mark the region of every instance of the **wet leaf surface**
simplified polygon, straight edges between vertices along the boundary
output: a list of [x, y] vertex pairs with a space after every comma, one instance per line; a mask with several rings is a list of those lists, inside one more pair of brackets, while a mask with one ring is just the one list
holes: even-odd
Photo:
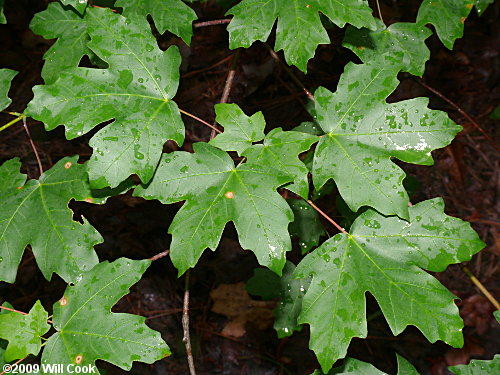
[[88, 132], [101, 123], [112, 119], [116, 120], [98, 131], [89, 142], [94, 151], [89, 164], [89, 172], [92, 188], [115, 187], [135, 172], [143, 182], [148, 182], [161, 155], [163, 145], [169, 138], [181, 145], [184, 137], [184, 128], [177, 106], [171, 99], [175, 94], [178, 86], [180, 57], [177, 47], [170, 47], [165, 53], [159, 49], [146, 20], [139, 19], [132, 22], [108, 9], [91, 8], [86, 11], [87, 28], [91, 39], [87, 46], [109, 64], [109, 69], [77, 68], [62, 71], [55, 83], [34, 87], [35, 97], [26, 111], [33, 117], [45, 123], [46, 129], [51, 130], [61, 124], [65, 125], [67, 138], [72, 139]]
[[352, 210], [356, 211], [363, 206], [369, 206], [385, 214], [395, 214], [403, 218], [408, 218], [408, 196], [403, 186], [404, 172], [390, 160], [394, 157], [408, 163], [427, 165], [434, 164], [430, 151], [447, 145], [462, 128], [452, 122], [444, 112], [427, 109], [428, 98], [417, 98], [389, 104], [385, 100], [396, 88], [399, 82], [396, 77], [400, 68], [398, 62], [389, 56], [383, 56], [378, 59], [362, 65], [348, 63], [334, 94], [322, 87], [315, 91], [317, 120], [326, 134], [321, 139], [315, 151], [312, 173], [315, 187], [319, 190], [329, 179], [334, 178], [341, 195]]
[[0, 191], [3, 201], [3, 205], [0, 211], [0, 279], [11, 283], [15, 281], [18, 266], [27, 245], [30, 245], [39, 267], [46, 279], [50, 280], [52, 273], [56, 273], [68, 282], [73, 282], [85, 271], [97, 264], [98, 258], [92, 246], [103, 241], [102, 237], [85, 219], [83, 224], [72, 220], [72, 212], [67, 206], [71, 199], [83, 201], [92, 197], [88, 184], [87, 170], [85, 165], [78, 164], [76, 156], [62, 159], [54, 167], [47, 171], [37, 180], [30, 180], [26, 183], [26, 176], [20, 173], [20, 162], [16, 158], [6, 162], [0, 167]]
[[110, 263], [105, 260], [83, 275], [76, 285], [67, 287], [63, 297], [54, 306], [53, 325], [57, 332], [50, 337], [42, 354], [42, 364], [87, 365], [94, 365], [97, 358], [112, 363], [125, 370], [130, 370], [133, 361], [152, 363], [170, 354], [170, 351], [158, 332], [152, 330], [144, 324], [145, 318], [140, 316], [122, 313], [112, 313], [111, 308], [120, 298], [129, 292], [129, 288], [138, 281], [149, 266], [151, 262], [147, 260], [138, 261], [122, 258]]
[[26, 316], [15, 312], [10, 312], [3, 309], [0, 315], [0, 338], [7, 340], [9, 342], [3, 355], [5, 362], [10, 362], [14, 360], [25, 358], [29, 354], [37, 355], [41, 348], [41, 337], [50, 330], [50, 326], [47, 322], [48, 314], [38, 300]]
[[323, 370], [327, 372], [338, 358], [343, 358], [352, 337], [367, 337], [365, 292], [370, 292], [376, 299], [394, 335], [398, 335], [409, 325], [414, 325], [432, 342], [441, 340], [455, 347], [463, 345], [462, 330], [463, 324], [454, 301], [456, 297], [423, 269], [435, 272], [443, 271], [449, 264], [466, 261], [483, 248], [484, 244], [466, 222], [447, 216], [443, 212], [444, 205], [442, 199], [432, 199], [410, 207], [410, 222], [394, 217], [385, 217], [373, 210], [368, 210], [357, 218], [351, 228], [350, 234], [337, 234], [303, 259], [296, 268], [295, 275], [302, 278], [312, 274], [313, 279], [304, 299], [302, 312], [299, 317], [299, 323], [308, 323], [311, 327], [310, 348], [315, 351]]
[[254, 252], [260, 264], [267, 266], [280, 275], [285, 262], [285, 253], [291, 249], [291, 244], [287, 229], [293, 215], [285, 200], [276, 192], [276, 188], [290, 181], [290, 177], [283, 172], [260, 164], [244, 163], [235, 168], [233, 161], [226, 152], [204, 143], [193, 144], [195, 153], [177, 152], [163, 156], [154, 178], [147, 187], [135, 189], [134, 195], [150, 199], [157, 199], [166, 204], [187, 200], [176, 216], [169, 228], [172, 238], [170, 253], [172, 261], [181, 274], [196, 264], [205, 248], [216, 249], [225, 226], [231, 220], [235, 225], [241, 246]]

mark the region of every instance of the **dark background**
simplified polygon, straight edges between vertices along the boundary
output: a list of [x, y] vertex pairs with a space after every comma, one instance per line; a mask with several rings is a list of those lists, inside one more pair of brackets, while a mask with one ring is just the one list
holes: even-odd
[[[500, 77], [498, 19], [500, 4], [496, 1], [480, 19], [474, 9], [466, 22], [464, 38], [457, 41], [453, 51], [448, 51], [434, 35], [426, 41], [432, 53], [423, 79], [400, 74], [401, 84], [388, 101], [396, 101], [421, 96], [430, 97], [430, 108], [447, 111], [452, 119], [465, 128], [449, 147], [434, 152], [435, 165], [430, 167], [401, 164], [410, 177], [413, 203], [438, 196], [445, 197], [447, 214], [469, 221], [488, 246], [467, 265], [492, 293], [498, 297], [500, 290], [498, 282], [500, 231], [498, 212], [499, 165], [498, 152], [491, 142], [499, 133], [490, 115], [499, 101], [498, 81]], [[308, 350], [308, 328], [284, 340], [278, 340], [269, 319], [272, 303], [252, 302], [253, 314], [242, 337], [234, 338], [221, 332], [234, 319], [211, 311], [213, 300], [210, 293], [222, 284], [234, 284], [248, 280], [258, 265], [253, 254], [240, 249], [233, 226], [228, 225], [216, 253], [207, 250], [191, 274], [191, 332], [194, 358], [198, 374], [308, 374], [318, 367], [314, 354]], [[463, 349], [453, 349], [442, 343], [430, 344], [417, 329], [410, 327], [395, 339], [381, 314], [370, 320], [368, 339], [353, 339], [348, 355], [372, 363], [384, 371], [395, 373], [395, 351], [404, 356], [423, 374], [448, 374], [446, 366], [466, 363], [472, 358], [490, 358], [498, 351], [500, 330], [492, 315], [493, 307], [456, 264], [435, 276], [461, 300], [457, 302], [465, 322], [465, 345]], [[169, 247], [168, 226], [180, 205], [163, 206], [157, 202], [134, 198], [129, 193], [111, 199], [103, 206], [71, 202], [77, 220], [85, 216], [106, 240], [95, 248], [101, 260], [112, 260], [124, 256], [134, 259], [147, 258]], [[229, 100], [239, 104], [248, 115], [262, 109], [268, 125], [266, 131], [279, 126], [288, 130], [311, 118], [305, 109], [307, 98], [260, 42], [241, 52]], [[133, 374], [187, 374], [181, 319], [184, 279], [178, 280], [168, 257], [154, 263], [141, 280], [112, 310], [146, 316], [148, 325], [161, 332], [174, 355], [152, 365], [134, 364]], [[195, 28], [191, 46], [187, 46], [178, 38], [168, 33], [157, 37], [162, 50], [173, 44], [179, 45], [183, 56], [181, 85], [175, 100], [182, 108], [212, 123], [214, 119], [213, 105], [220, 101], [228, 72], [235, 52], [228, 49], [228, 35], [224, 25]], [[45, 10], [48, 0], [6, 0], [5, 9], [8, 25], [0, 25], [0, 67], [21, 71], [14, 80], [9, 96], [14, 100], [8, 110], [22, 112], [32, 97], [32, 86], [43, 83], [40, 74], [43, 54], [53, 43], [35, 35], [27, 27], [35, 12]], [[15, 285], [0, 283], [0, 302], [7, 300], [20, 310], [27, 311], [38, 298], [50, 312], [52, 304], [61, 297], [66, 285], [56, 275], [49, 284], [41, 275], [30, 251], [26, 250]], [[341, 46], [344, 31], [333, 26], [329, 31], [332, 43], [318, 48], [306, 75], [292, 67], [293, 72], [311, 92], [320, 85], [334, 91], [347, 61], [359, 61], [355, 55]], [[27, 119], [45, 170], [66, 155], [80, 154], [80, 161], [87, 160], [92, 152], [87, 143], [98, 127], [91, 133], [71, 141], [65, 139], [62, 126], [51, 132], [44, 132], [43, 124]], [[22, 159], [24, 173], [38, 179], [38, 166], [23, 126], [19, 123], [0, 133], [0, 163], [17, 156]], [[386, 0], [381, 2], [385, 23], [414, 22], [420, 0], [396, 1]], [[186, 139], [183, 149], [190, 150], [193, 142], [209, 140], [211, 130], [185, 116]], [[194, 4], [200, 22], [224, 17], [224, 10], [210, 1], [206, 4]], [[437, 90], [468, 114], [491, 138], [487, 137], [456, 108], [423, 86], [422, 82]], [[340, 220], [333, 196], [319, 200], [320, 206], [332, 216]], [[377, 313], [378, 305], [368, 294], [368, 314]], [[110, 375], [125, 373], [116, 367], [100, 362]], [[289, 259], [300, 260], [300, 251], [296, 242]], [[13, 117], [1, 113], [0, 124], [6, 124]], [[234, 310], [245, 312], [247, 305], [239, 305], [236, 297]], [[171, 151], [174, 145], [167, 143], [164, 151]], [[273, 34], [268, 42], [273, 45]]]

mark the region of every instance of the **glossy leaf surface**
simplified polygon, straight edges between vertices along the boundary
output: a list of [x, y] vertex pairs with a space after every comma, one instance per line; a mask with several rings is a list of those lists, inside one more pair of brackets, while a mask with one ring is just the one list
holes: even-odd
[[216, 104], [215, 107], [217, 122], [224, 127], [223, 133], [219, 134], [208, 143], [226, 151], [236, 151], [239, 155], [253, 143], [262, 140], [264, 137], [265, 120], [262, 112], [258, 112], [249, 117], [235, 104]]
[[319, 138], [315, 136], [300, 132], [292, 131], [283, 131], [280, 127], [270, 131], [265, 138], [263, 144], [253, 145], [245, 150], [242, 154], [247, 157], [248, 161], [254, 163], [278, 169], [293, 177], [293, 184], [285, 186], [287, 189], [307, 199], [309, 191], [308, 170], [304, 163], [298, 158], [299, 154], [309, 149], [313, 143], [317, 142]]
[[283, 274], [280, 280], [280, 286], [279, 293], [280, 301], [278, 306], [274, 312], [275, 319], [274, 328], [277, 332], [279, 338], [283, 338], [292, 335], [294, 331], [301, 331], [301, 326], [298, 322], [298, 318], [301, 311], [303, 298], [311, 281], [310, 276], [302, 279], [294, 279], [293, 276], [296, 266], [291, 262], [287, 261], [283, 270]]
[[55, 82], [62, 71], [71, 68], [76, 68], [84, 54], [89, 56], [94, 53], [87, 47], [87, 43], [90, 39], [87, 30], [87, 24], [85, 19], [73, 9], [68, 7], [64, 8], [59, 2], [54, 2], [49, 4], [46, 10], [35, 14], [30, 24], [30, 29], [35, 33], [42, 36], [47, 39], [59, 38], [49, 49], [44, 56], [45, 62], [42, 71], [42, 76], [46, 84]]
[[279, 303], [273, 314], [275, 318], [274, 328], [277, 332], [279, 338], [286, 337], [292, 335], [294, 331], [299, 331], [302, 327], [296, 322], [302, 307], [302, 300], [310, 283], [310, 278], [300, 279], [293, 279], [293, 274], [296, 267], [292, 262], [287, 261], [283, 270], [281, 278], [268, 269], [255, 269], [254, 274], [248, 281], [246, 285], [246, 289], [250, 294], [259, 296], [266, 300], [279, 298]]
[[321, 21], [320, 13], [329, 18], [332, 22], [342, 28], [347, 22], [359, 28], [364, 27], [375, 28], [375, 21], [367, 1], [363, 0], [345, 0], [341, 2], [334, 0], [293, 0], [289, 1], [279, 0], [243, 0], [226, 13], [235, 15], [228, 27], [230, 35], [230, 48], [248, 47], [257, 40], [266, 41], [277, 18], [278, 20], [276, 35], [275, 50], [284, 50], [286, 60], [290, 65], [294, 65], [305, 72], [308, 60], [314, 56], [318, 44], [326, 44], [330, 42], [328, 35]]
[[493, 359], [489, 360], [471, 360], [468, 365], [460, 365], [449, 367], [448, 368], [453, 374], [458, 375], [489, 375], [496, 374], [500, 373], [500, 354], [496, 354]]
[[294, 221], [290, 223], [289, 230], [291, 236], [298, 239], [300, 248], [303, 254], [309, 251], [318, 245], [320, 240], [320, 237], [326, 234], [317, 211], [312, 208], [306, 201], [291, 199], [288, 202], [294, 214]]
[[8, 69], [0, 69], [0, 111], [8, 107], [12, 101], [8, 96], [8, 93], [10, 89], [12, 79], [16, 76], [18, 72]]
[[180, 0], [118, 0], [114, 5], [123, 8], [123, 14], [125, 17], [136, 16], [140, 16], [144, 18], [148, 15], [151, 15], [159, 32], [163, 34], [168, 31], [182, 38], [189, 45], [193, 33], [192, 28], [192, 22], [197, 19], [196, 12]]
[[290, 250], [291, 244], [287, 229], [289, 222], [293, 220], [293, 215], [285, 200], [276, 192], [277, 187], [290, 182], [291, 178], [282, 171], [258, 164], [244, 163], [235, 168], [233, 161], [226, 152], [205, 143], [197, 143], [193, 145], [195, 153], [175, 152], [163, 156], [156, 173], [150, 184], [146, 187], [136, 189], [134, 194], [149, 199], [157, 199], [166, 204], [185, 200], [186, 202], [176, 215], [169, 228], [172, 238], [170, 254], [173, 263], [182, 275], [188, 268], [194, 267], [205, 248], [216, 249], [225, 226], [230, 221], [234, 222], [242, 248], [253, 250], [260, 264], [280, 274], [285, 262], [285, 252]]
[[481, 16], [488, 7], [489, 5], [494, 3], [495, 0], [475, 0], [475, 4], [476, 10], [479, 16]]
[[130, 370], [133, 361], [152, 363], [170, 354], [169, 348], [162, 339], [159, 333], [146, 326], [144, 317], [123, 313], [112, 313], [111, 308], [122, 297], [129, 292], [129, 288], [138, 281], [149, 266], [151, 262], [147, 260], [138, 261], [121, 258], [111, 263], [105, 261], [97, 265], [91, 270], [84, 274], [81, 280], [74, 286], [68, 286], [61, 300], [54, 304], [53, 325], [57, 332], [48, 340], [42, 356], [42, 364], [77, 364], [81, 366], [93, 365], [98, 358], [109, 362], [125, 370]]
[[4, 310], [0, 317], [0, 338], [9, 341], [4, 354], [5, 361], [9, 362], [14, 360], [23, 358], [30, 354], [37, 355], [41, 348], [41, 337], [50, 330], [50, 326], [47, 322], [48, 314], [38, 300], [26, 316], [16, 312], [9, 312]]
[[81, 14], [83, 14], [83, 13], [87, 7], [88, 0], [61, 0], [61, 2], [65, 5], [69, 5], [73, 7], [75, 9]]
[[410, 163], [428, 165], [434, 163], [430, 151], [447, 145], [461, 128], [453, 123], [444, 112], [427, 109], [428, 98], [417, 98], [389, 104], [385, 100], [395, 89], [399, 83], [396, 77], [400, 68], [399, 63], [391, 57], [383, 57], [362, 65], [348, 63], [340, 80], [336, 93], [332, 93], [324, 88], [320, 88], [315, 92], [317, 120], [325, 133], [316, 147], [312, 173], [315, 187], [319, 190], [330, 178], [334, 179], [341, 195], [352, 210], [356, 211], [363, 206], [369, 206], [387, 215], [395, 214], [403, 218], [408, 218], [408, 196], [402, 184], [405, 174], [398, 166], [391, 161], [391, 157]]
[[349, 343], [353, 337], [367, 337], [365, 293], [370, 292], [376, 299], [393, 333], [398, 336], [408, 325], [414, 325], [432, 342], [441, 340], [455, 347], [463, 345], [462, 329], [463, 324], [454, 301], [456, 297], [422, 268], [434, 272], [442, 271], [450, 264], [466, 261], [485, 246], [467, 222], [443, 214], [444, 205], [442, 199], [433, 199], [418, 204], [409, 208], [410, 222], [405, 221], [397, 217], [385, 217], [373, 210], [368, 210], [355, 220], [348, 235], [338, 234], [324, 243], [300, 262], [295, 272], [296, 278], [312, 275], [313, 279], [305, 297], [298, 323], [308, 323], [311, 327], [310, 348], [315, 351], [323, 370], [327, 372], [336, 360], [345, 356]]
[[58, 80], [53, 84], [34, 87], [35, 96], [28, 108], [29, 115], [45, 123], [46, 129], [51, 130], [61, 124], [65, 125], [67, 138], [72, 139], [90, 131], [98, 124], [114, 119], [112, 123], [99, 130], [89, 141], [94, 151], [88, 167], [92, 188], [115, 187], [132, 174], [137, 174], [143, 182], [149, 181], [160, 158], [163, 145], [169, 138], [181, 145], [184, 135], [184, 128], [177, 106], [171, 99], [175, 94], [178, 87], [180, 56], [175, 45], [164, 52], [159, 49], [146, 19], [138, 19], [133, 22], [107, 9], [92, 8], [86, 11], [87, 29], [91, 38], [88, 46], [100, 58], [110, 64], [108, 69], [77, 68], [62, 71]]
[[462, 37], [464, 28], [464, 23], [474, 4], [474, 0], [423, 0], [418, 12], [417, 19], [417, 23], [426, 24], [432, 24], [436, 29], [437, 34], [444, 45], [451, 50], [456, 39]]
[[20, 164], [19, 159], [13, 159], [0, 166], [0, 196], [2, 196], [2, 209], [0, 213], [0, 279], [11, 283], [15, 281], [18, 266], [26, 246], [30, 245], [39, 267], [45, 277], [50, 280], [52, 273], [55, 272], [68, 282], [75, 282], [82, 272], [93, 267], [98, 261], [97, 256], [93, 249], [94, 245], [103, 241], [98, 232], [86, 221], [82, 224], [72, 220], [73, 213], [68, 207], [69, 201], [73, 199], [81, 201], [91, 199], [91, 193], [88, 184], [86, 166], [78, 164], [76, 156], [62, 159], [37, 180], [31, 180], [25, 183], [27, 177], [19, 172]]
[[387, 54], [399, 61], [401, 70], [419, 76], [423, 75], [425, 68], [425, 63], [430, 59], [430, 52], [425, 43], [425, 41], [432, 33], [428, 28], [422, 25], [411, 23], [395, 23], [386, 28], [382, 22], [377, 20], [377, 30], [371, 30], [366, 28], [358, 29], [354, 27], [348, 27], [346, 33], [343, 43], [344, 46], [352, 50], [363, 62], [368, 63], [383, 54]]

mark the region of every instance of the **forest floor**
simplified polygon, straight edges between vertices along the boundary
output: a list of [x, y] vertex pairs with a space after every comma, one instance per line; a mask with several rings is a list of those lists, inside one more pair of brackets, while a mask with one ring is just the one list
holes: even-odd
[[[469, 221], [487, 246], [466, 265], [495, 296], [499, 297], [500, 239], [499, 195], [500, 175], [498, 152], [493, 143], [500, 133], [491, 114], [499, 102], [500, 58], [498, 29], [500, 8], [498, 1], [480, 19], [473, 10], [465, 24], [465, 37], [457, 41], [453, 51], [447, 50], [434, 35], [427, 41], [432, 56], [423, 79], [400, 74], [401, 85], [388, 101], [424, 96], [430, 97], [430, 108], [447, 111], [453, 120], [465, 128], [449, 147], [434, 152], [435, 166], [416, 166], [399, 163], [411, 177], [411, 199], [413, 203], [438, 196], [445, 198], [447, 214]], [[273, 303], [249, 300], [242, 286], [258, 265], [253, 255], [240, 249], [233, 227], [228, 226], [217, 252], [206, 251], [191, 274], [191, 293], [190, 310], [193, 352], [198, 375], [211, 374], [283, 374], [306, 375], [318, 366], [313, 353], [305, 349], [308, 345], [308, 327], [286, 339], [278, 340], [272, 326], [271, 314]], [[500, 329], [492, 316], [493, 306], [480, 292], [457, 264], [434, 276], [461, 299], [457, 302], [465, 324], [465, 347], [455, 350], [442, 343], [430, 344], [417, 329], [409, 328], [394, 338], [374, 299], [368, 296], [368, 313], [376, 313], [369, 323], [369, 337], [353, 340], [347, 355], [376, 364], [382, 370], [395, 373], [395, 351], [407, 358], [423, 374], [441, 375], [448, 374], [446, 366], [466, 363], [472, 358], [491, 358], [500, 346]], [[167, 228], [180, 205], [167, 206], [125, 194], [111, 199], [102, 207], [83, 203], [71, 204], [77, 218], [84, 215], [106, 240], [95, 248], [101, 260], [112, 260], [124, 256], [136, 259], [147, 258], [169, 247]], [[250, 49], [241, 51], [228, 101], [238, 103], [248, 115], [262, 109], [269, 127], [290, 129], [311, 118], [306, 109], [307, 97], [262, 43], [255, 43]], [[184, 284], [168, 259], [164, 258], [153, 265], [131, 292], [116, 305], [113, 310], [143, 315], [151, 327], [160, 331], [173, 352], [172, 356], [152, 365], [134, 364], [131, 374], [188, 374], [181, 321]], [[183, 56], [181, 85], [175, 100], [183, 108], [212, 123], [214, 119], [213, 105], [220, 101], [228, 73], [236, 53], [228, 48], [228, 36], [224, 25], [196, 27], [191, 45], [187, 46], [174, 35], [157, 36], [161, 49], [177, 43]], [[0, 25], [0, 66], [20, 71], [9, 94], [14, 103], [8, 110], [22, 112], [32, 97], [32, 86], [43, 83], [40, 74], [43, 54], [52, 44], [27, 29], [33, 14], [44, 9], [45, 1], [7, 0], [5, 6], [8, 25]], [[38, 298], [48, 310], [62, 294], [66, 284], [55, 275], [50, 283], [43, 278], [29, 250], [22, 260], [16, 284], [0, 283], [0, 302], [7, 300], [18, 309], [28, 310]], [[358, 59], [341, 45], [344, 31], [333, 27], [329, 32], [333, 44], [319, 47], [306, 75], [292, 67], [292, 71], [311, 92], [320, 85], [334, 91], [345, 64]], [[64, 156], [78, 154], [84, 162], [92, 153], [87, 141], [96, 131], [71, 141], [65, 139], [62, 127], [47, 133], [42, 124], [27, 119], [43, 165], [47, 169]], [[21, 157], [25, 174], [38, 179], [38, 165], [22, 124], [0, 132], [0, 163], [13, 157]], [[396, 8], [388, 5], [396, 2], [381, 2], [386, 23], [414, 20], [419, 1], [411, 0]], [[211, 130], [185, 117], [187, 135], [183, 149], [190, 150], [193, 142], [209, 140]], [[224, 18], [224, 10], [214, 5], [199, 4], [195, 6], [201, 21]], [[228, 335], [228, 324], [239, 319], [247, 322], [238, 338]], [[228, 317], [211, 311], [213, 302], [228, 302]], [[321, 200], [320, 206], [334, 217], [338, 214], [330, 200]], [[120, 369], [103, 364], [110, 374], [124, 374]], [[12, 118], [0, 113], [0, 125]], [[252, 305], [252, 314], [248, 317], [248, 305]], [[301, 253], [295, 243], [295, 252]]]

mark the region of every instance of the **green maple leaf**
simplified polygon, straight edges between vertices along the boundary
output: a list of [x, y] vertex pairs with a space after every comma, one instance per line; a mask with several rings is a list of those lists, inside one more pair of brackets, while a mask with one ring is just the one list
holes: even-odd
[[430, 59], [430, 52], [424, 41], [433, 33], [427, 27], [413, 23], [395, 23], [387, 27], [377, 19], [377, 30], [372, 30], [365, 28], [359, 29], [352, 27], [348, 27], [346, 33], [343, 43], [343, 46], [352, 50], [363, 62], [367, 63], [375, 59], [382, 54], [388, 54], [396, 59], [400, 59], [401, 70], [419, 76], [423, 75], [425, 68], [425, 63]]
[[266, 41], [277, 18], [279, 18], [276, 35], [275, 50], [283, 49], [288, 63], [296, 66], [303, 71], [307, 71], [307, 61], [314, 56], [317, 45], [331, 43], [320, 18], [320, 12], [329, 18], [332, 22], [342, 28], [347, 22], [359, 28], [362, 27], [375, 28], [375, 22], [370, 8], [366, 0], [348, 0], [340, 2], [335, 0], [294, 0], [290, 1], [276, 0], [243, 0], [226, 13], [235, 15], [228, 27], [230, 35], [230, 48], [248, 47], [257, 40]]
[[292, 248], [287, 230], [288, 224], [293, 218], [292, 212], [284, 199], [276, 192], [276, 188], [291, 181], [291, 177], [280, 171], [261, 164], [244, 163], [235, 168], [233, 161], [227, 153], [206, 143], [197, 143], [193, 145], [195, 153], [177, 152], [163, 155], [155, 176], [147, 187], [138, 187], [133, 194], [148, 199], [157, 199], [166, 204], [185, 200], [186, 202], [176, 215], [169, 228], [172, 238], [170, 254], [173, 263], [181, 276], [189, 267], [194, 267], [205, 248], [216, 249], [226, 223], [232, 220], [238, 233], [240, 243], [243, 248], [252, 250], [256, 255], [259, 263], [280, 274], [285, 262], [285, 253]]
[[167, 30], [180, 37], [189, 45], [193, 33], [192, 28], [192, 22], [197, 19], [197, 16], [193, 9], [192, 9], [180, 0], [118, 0], [114, 6], [123, 7], [123, 14], [125, 17], [134, 16], [141, 16], [145, 18], [147, 15], [151, 15], [159, 32], [163, 34]]
[[209, 143], [225, 151], [236, 151], [239, 155], [253, 143], [262, 140], [264, 137], [265, 120], [262, 112], [258, 112], [249, 117], [235, 104], [216, 104], [215, 109], [217, 122], [224, 127], [224, 132], [212, 139]]
[[488, 7], [489, 5], [494, 3], [495, 0], [475, 0], [475, 7], [477, 12], [480, 17]]
[[30, 28], [34, 33], [42, 36], [47, 39], [59, 38], [44, 55], [45, 62], [42, 71], [42, 76], [46, 84], [55, 82], [59, 76], [62, 70], [77, 67], [81, 59], [85, 55], [90, 56], [94, 53], [87, 47], [87, 43], [90, 39], [87, 30], [87, 24], [85, 19], [74, 10], [70, 8], [64, 8], [59, 2], [55, 2], [49, 4], [46, 10], [36, 14], [30, 24]]
[[449, 367], [448, 368], [453, 374], [460, 375], [491, 375], [500, 373], [500, 354], [496, 354], [493, 359], [489, 360], [473, 360], [467, 365], [460, 365]]
[[432, 24], [436, 29], [437, 34], [444, 45], [451, 50], [456, 39], [462, 37], [464, 28], [464, 23], [474, 4], [474, 0], [423, 0], [418, 12], [417, 19], [417, 23], [426, 24]]
[[325, 132], [316, 148], [312, 173], [315, 187], [319, 190], [330, 178], [334, 179], [341, 195], [352, 210], [357, 211], [362, 205], [370, 206], [385, 214], [395, 214], [403, 218], [408, 218], [408, 196], [403, 186], [404, 172], [391, 161], [392, 156], [408, 163], [428, 165], [433, 164], [431, 151], [449, 144], [461, 127], [454, 124], [444, 112], [427, 109], [428, 98], [417, 98], [389, 104], [384, 100], [397, 86], [399, 82], [396, 77], [400, 68], [399, 63], [387, 55], [366, 64], [359, 65], [348, 63], [341, 78], [335, 94], [322, 87], [315, 92], [317, 121]]
[[14, 360], [23, 358], [30, 354], [37, 355], [41, 348], [41, 337], [50, 330], [50, 326], [47, 322], [48, 314], [38, 300], [27, 315], [14, 312], [0, 314], [0, 338], [6, 339], [9, 343], [5, 351], [4, 356], [5, 361], [9, 362]]
[[69, 5], [71, 6], [75, 9], [81, 14], [85, 13], [84, 12], [87, 7], [87, 1], [89, 0], [61, 0], [61, 2], [65, 5]]
[[65, 125], [67, 138], [71, 139], [86, 133], [102, 122], [114, 119], [115, 121], [98, 131], [89, 142], [94, 150], [88, 168], [92, 187], [98, 189], [108, 186], [115, 187], [132, 174], [137, 174], [143, 182], [149, 181], [161, 156], [163, 144], [170, 138], [181, 145], [184, 135], [184, 127], [177, 106], [171, 99], [178, 88], [180, 55], [176, 47], [170, 47], [165, 53], [159, 49], [146, 19], [137, 19], [132, 22], [108, 9], [91, 8], [86, 11], [87, 29], [91, 38], [88, 46], [100, 58], [109, 64], [109, 69], [75, 68], [62, 71], [58, 80], [52, 84], [34, 87], [35, 96], [26, 110], [30, 116], [44, 122], [47, 130], [51, 130], [61, 124]]
[[12, 101], [8, 96], [8, 92], [9, 92], [12, 79], [19, 73], [15, 71], [8, 69], [0, 69], [0, 111], [8, 107]]
[[298, 155], [303, 152], [308, 150], [312, 144], [318, 141], [318, 137], [304, 133], [293, 131], [284, 131], [280, 128], [276, 128], [269, 132], [266, 136], [263, 144], [252, 145], [242, 153], [251, 162], [276, 168], [281, 170], [293, 177], [293, 184], [285, 186], [287, 189], [305, 198], [307, 198], [309, 192], [308, 169], [303, 162], [299, 160]]
[[328, 371], [336, 360], [344, 356], [352, 337], [367, 337], [365, 293], [370, 292], [376, 299], [394, 335], [401, 333], [408, 325], [415, 325], [430, 342], [441, 340], [455, 347], [461, 347], [463, 343], [462, 330], [463, 324], [454, 301], [455, 296], [422, 268], [434, 272], [443, 271], [449, 264], [467, 261], [484, 246], [469, 224], [443, 214], [444, 205], [442, 199], [433, 199], [418, 204], [409, 208], [410, 219], [409, 223], [397, 217], [385, 217], [373, 210], [368, 210], [356, 219], [349, 234], [337, 234], [303, 259], [297, 267], [294, 276], [302, 278], [312, 274], [313, 279], [304, 299], [299, 323], [308, 323], [311, 327], [310, 348], [315, 351], [323, 370]]
[[[249, 117], [235, 104], [216, 104], [217, 121], [224, 127], [224, 131], [209, 142], [209, 143], [226, 151], [236, 151], [247, 158], [249, 162], [256, 163], [279, 169], [294, 177], [294, 183], [286, 188], [304, 197], [308, 196], [309, 188], [307, 176], [308, 170], [304, 163], [298, 159], [298, 154], [308, 150], [319, 138], [301, 132], [291, 131], [284, 131], [280, 128], [274, 129], [264, 137], [265, 120], [262, 113], [258, 112]], [[252, 145], [255, 142], [260, 141], [264, 139], [263, 144]]]
[[[345, 375], [349, 374], [358, 375], [387, 375], [387, 373], [381, 371], [376, 368], [372, 365], [368, 363], [352, 358], [347, 358], [342, 366], [333, 369], [328, 372], [328, 375]], [[418, 375], [418, 373], [414, 367], [405, 359], [397, 354], [398, 370], [398, 375]], [[312, 375], [320, 375], [324, 373], [320, 370], [316, 370]]]
[[302, 200], [289, 199], [288, 202], [294, 214], [294, 221], [290, 223], [289, 230], [291, 236], [299, 239], [299, 243], [302, 253], [306, 253], [319, 244], [320, 237], [326, 234], [317, 211], [310, 206], [306, 201]]
[[42, 364], [77, 364], [81, 366], [94, 365], [96, 360], [101, 359], [111, 363], [125, 370], [130, 370], [133, 361], [152, 363], [170, 354], [169, 348], [161, 338], [160, 334], [145, 325], [145, 318], [137, 315], [121, 313], [112, 313], [111, 308], [119, 299], [129, 292], [129, 288], [138, 281], [151, 263], [149, 260], [138, 261], [121, 258], [111, 263], [107, 261], [100, 263], [83, 275], [82, 279], [74, 286], [68, 286], [61, 301], [55, 303], [53, 309], [53, 325], [57, 332], [49, 338], [42, 355]]
[[18, 266], [26, 246], [30, 244], [38, 265], [44, 276], [49, 280], [53, 272], [58, 273], [66, 282], [75, 282], [84, 271], [93, 267], [98, 261], [97, 256], [93, 249], [94, 244], [102, 242], [101, 235], [87, 222], [81, 223], [73, 221], [72, 212], [68, 207], [69, 201], [73, 199], [82, 201], [91, 199], [91, 193], [88, 185], [86, 166], [77, 163], [78, 156], [63, 158], [37, 180], [30, 180], [25, 184], [26, 176], [19, 173], [20, 163], [18, 159], [9, 160], [0, 167], [0, 194], [2, 198], [2, 209], [0, 213], [0, 280], [11, 282], [15, 281]]

